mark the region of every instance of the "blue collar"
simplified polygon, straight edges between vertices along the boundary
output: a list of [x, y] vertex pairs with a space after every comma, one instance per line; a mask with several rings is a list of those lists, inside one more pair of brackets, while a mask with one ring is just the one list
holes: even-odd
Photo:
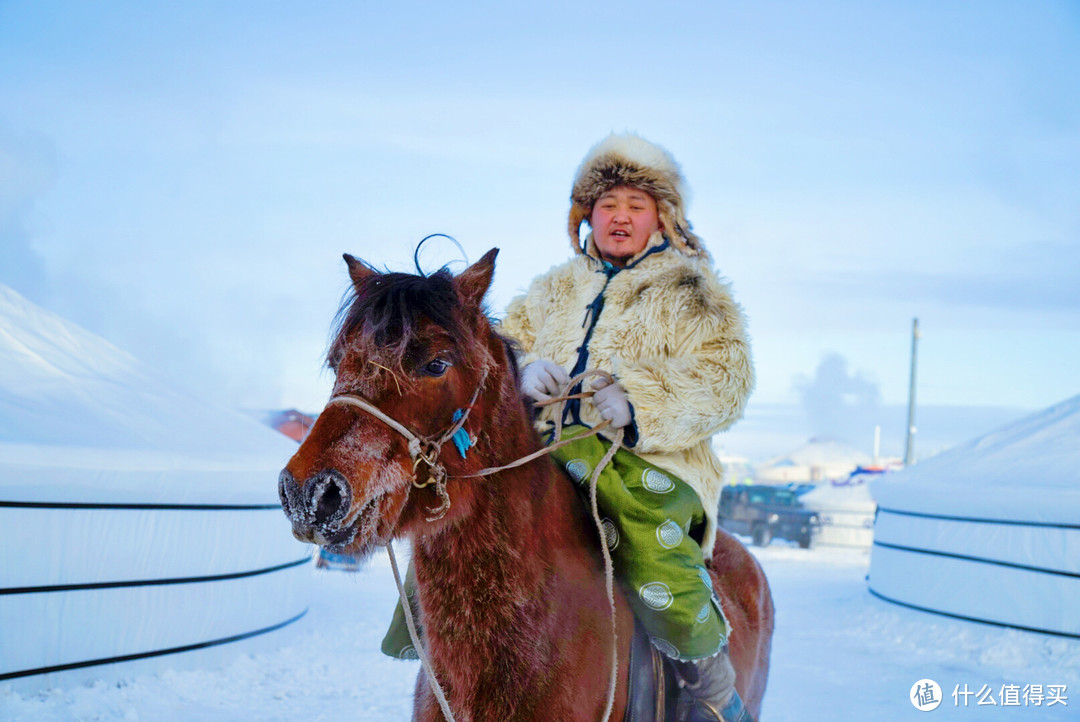
[[632, 268], [652, 254], [660, 252], [669, 248], [670, 244], [669, 240], [665, 237], [663, 243], [651, 248], [633, 262], [625, 266], [620, 268], [603, 259], [593, 259], [600, 262], [606, 275], [613, 276], [620, 271]]

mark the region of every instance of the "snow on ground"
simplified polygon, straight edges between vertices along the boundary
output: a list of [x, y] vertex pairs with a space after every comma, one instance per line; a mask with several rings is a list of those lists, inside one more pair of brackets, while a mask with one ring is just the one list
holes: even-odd
[[[810, 552], [774, 545], [764, 550], [755, 550], [770, 579], [777, 611], [770, 677], [762, 718], [769, 720], [899, 720], [907, 719], [1007, 720], [1080, 720], [1080, 641], [971, 623], [912, 610], [877, 599], [868, 593], [865, 578], [869, 565], [869, 551], [821, 547]], [[1001, 686], [1010, 685], [1067, 685], [1068, 705], [1001, 707]], [[908, 701], [912, 686], [925, 677], [939, 683], [945, 699], [933, 712], [920, 712]], [[968, 697], [968, 706], [954, 704], [953, 693], [957, 686], [977, 693], [987, 684], [999, 706], [978, 705], [976, 696]]]
[[[769, 685], [761, 718], [769, 722], [795, 721], [940, 719], [1060, 721], [1080, 719], [1080, 641], [968, 623], [906, 609], [874, 598], [866, 589], [869, 551], [823, 547], [807, 551], [776, 542], [766, 550], [753, 549], [769, 576], [777, 611]], [[412, 690], [418, 663], [386, 659], [376, 650], [397, 595], [387, 560], [380, 555], [359, 573], [312, 571], [313, 605], [304, 620], [278, 635], [279, 650], [241, 656], [224, 669], [168, 672], [127, 682], [19, 695], [0, 684], [0, 720], [150, 720], [169, 722], [244, 720], [409, 720]], [[1066, 685], [1067, 705], [1002, 707], [1002, 685]], [[944, 701], [934, 712], [919, 712], [908, 699], [913, 684], [926, 677], [942, 686]], [[970, 695], [967, 707], [954, 704], [953, 690], [977, 692], [987, 685], [999, 706], [978, 705], [979, 694]]]

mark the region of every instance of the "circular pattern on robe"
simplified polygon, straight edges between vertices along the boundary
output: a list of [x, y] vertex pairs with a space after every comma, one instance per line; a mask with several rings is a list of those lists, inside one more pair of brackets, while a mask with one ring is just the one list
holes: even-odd
[[713, 589], [713, 582], [711, 577], [708, 572], [704, 567], [699, 565], [697, 568], [698, 574], [704, 584], [711, 590]]
[[417, 660], [419, 659], [419, 655], [415, 648], [412, 644], [408, 644], [401, 649], [398, 654], [398, 657], [402, 659]]
[[642, 478], [642, 482], [646, 489], [655, 493], [667, 493], [671, 491], [675, 488], [674, 482], [667, 476], [661, 472], [654, 469], [646, 469], [643, 473]]
[[669, 519], [657, 527], [656, 534], [659, 544], [666, 549], [672, 549], [679, 545], [683, 539], [683, 531], [676, 522]]
[[674, 598], [669, 588], [665, 583], [657, 581], [644, 584], [639, 589], [639, 595], [645, 605], [654, 610], [659, 611], [665, 610], [672, 605]]
[[582, 459], [575, 459], [566, 463], [565, 468], [570, 475], [576, 482], [580, 483], [586, 480], [590, 472], [590, 467], [588, 462]]
[[697, 623], [704, 623], [708, 620], [711, 613], [711, 603], [706, 603], [695, 617]]
[[675, 659], [679, 659], [681, 655], [677, 647], [669, 642], [665, 640], [655, 637], [651, 637], [650, 640], [653, 645], [660, 651], [667, 656]]
[[613, 522], [608, 518], [604, 518], [602, 521], [602, 525], [606, 544], [609, 550], [614, 550], [618, 545], [620, 540], [620, 536], [617, 528]]

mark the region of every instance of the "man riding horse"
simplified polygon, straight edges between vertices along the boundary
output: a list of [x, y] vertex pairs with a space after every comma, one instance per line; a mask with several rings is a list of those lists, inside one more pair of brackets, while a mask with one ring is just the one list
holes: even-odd
[[[611, 429], [623, 429], [623, 445], [599, 477], [597, 493], [616, 573], [631, 605], [656, 647], [670, 658], [692, 701], [679, 712], [681, 720], [750, 720], [735, 689], [735, 673], [728, 655], [729, 625], [713, 590], [706, 563], [712, 556], [723, 470], [710, 445], [711, 436], [738, 421], [755, 380], [741, 310], [713, 269], [709, 255], [684, 216], [684, 182], [678, 165], [667, 151], [633, 134], [611, 135], [591, 149], [578, 170], [572, 190], [568, 229], [576, 256], [535, 279], [525, 295], [512, 300], [500, 330], [520, 344], [523, 394], [536, 403], [559, 395], [572, 377], [592, 368], [609, 372], [615, 381], [592, 382], [592, 403], [573, 401], [541, 410], [536, 425], [552, 442], [555, 408], [562, 408], [562, 440], [575, 439], [552, 454], [580, 485], [591, 473], [611, 443], [583, 432], [607, 420]], [[392, 656], [413, 655], [400, 606], [382, 648]], [[578, 228], [586, 220], [592, 231], [582, 244]]]
[[[693, 720], [737, 719], [742, 706], [734, 687], [735, 675], [727, 654], [727, 626], [703, 568], [712, 551], [723, 470], [710, 445], [712, 435], [733, 425], [741, 416], [755, 380], [743, 314], [716, 273], [702, 241], [692, 231], [684, 212], [684, 180], [676, 160], [664, 149], [633, 134], [611, 135], [590, 149], [577, 172], [572, 189], [568, 228], [575, 256], [534, 279], [526, 294], [511, 301], [501, 330], [521, 343], [524, 395], [539, 402], [557, 394], [570, 378], [591, 367], [610, 372], [616, 382], [596, 381], [592, 404], [570, 401], [564, 411], [565, 437], [575, 434], [575, 425], [594, 426], [604, 420], [625, 431], [626, 462], [601, 479], [598, 491], [610, 548], [613, 539], [622, 539], [622, 549], [614, 548], [621, 582], [630, 587], [628, 597], [657, 647], [672, 658], [697, 703], [685, 716]], [[565, 465], [603, 455], [602, 442], [592, 437], [555, 454]], [[538, 425], [550, 432], [554, 422], [550, 406], [539, 414]], [[584, 220], [592, 231], [582, 243], [579, 231]]]

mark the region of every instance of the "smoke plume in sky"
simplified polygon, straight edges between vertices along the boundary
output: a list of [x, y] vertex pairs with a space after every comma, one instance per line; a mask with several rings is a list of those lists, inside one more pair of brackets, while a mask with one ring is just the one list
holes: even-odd
[[796, 378], [795, 387], [806, 415], [815, 436], [829, 438], [849, 443], [859, 443], [872, 436], [874, 426], [880, 422], [880, 393], [878, 384], [856, 371], [849, 370], [847, 360], [839, 353], [830, 353], [823, 357], [812, 377], [800, 376]]

